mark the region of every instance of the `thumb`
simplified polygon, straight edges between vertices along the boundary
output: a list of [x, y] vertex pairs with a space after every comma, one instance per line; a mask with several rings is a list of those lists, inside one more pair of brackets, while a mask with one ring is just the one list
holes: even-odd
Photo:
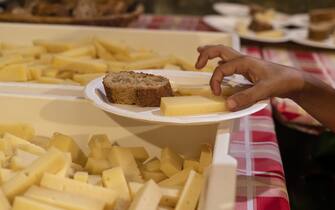
[[270, 96], [268, 89], [270, 88], [267, 88], [260, 84], [257, 84], [257, 85], [237, 93], [231, 96], [227, 99], [227, 106], [230, 111], [237, 111], [248, 107], [251, 106], [259, 101], [264, 99]]

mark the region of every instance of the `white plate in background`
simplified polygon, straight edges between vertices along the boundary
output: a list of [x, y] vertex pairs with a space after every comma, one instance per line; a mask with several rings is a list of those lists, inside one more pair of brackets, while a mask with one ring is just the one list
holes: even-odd
[[[101, 77], [90, 82], [85, 89], [85, 94], [88, 99], [92, 101], [95, 106], [107, 112], [121, 116], [139, 120], [152, 122], [162, 124], [194, 125], [218, 123], [222, 121], [230, 120], [240, 118], [244, 116], [249, 115], [262, 109], [267, 106], [267, 102], [260, 102], [250, 107], [240, 111], [234, 112], [217, 113], [202, 115], [180, 116], [163, 116], [160, 111], [160, 107], [141, 107], [133, 105], [123, 105], [111, 103], [107, 100], [102, 82], [103, 77]], [[194, 72], [171, 70], [146, 70], [138, 72], [141, 72], [149, 73], [166, 77], [172, 82], [176, 84], [191, 84], [195, 85], [200, 84], [208, 84], [211, 77], [211, 73], [199, 72]], [[239, 75], [226, 78], [241, 84], [249, 84], [251, 83]]]
[[220, 2], [222, 3], [216, 3], [213, 5], [213, 9], [220, 14], [230, 16], [240, 16], [245, 17], [249, 15], [249, 7], [246, 5], [234, 3], [224, 3]]
[[308, 39], [308, 30], [306, 29], [295, 29], [297, 30], [293, 30], [289, 33], [291, 33], [291, 38], [293, 42], [306, 46], [319, 48], [328, 49], [335, 49], [335, 37], [333, 36], [332, 35], [329, 39], [322, 41], [315, 41]]
[[230, 32], [232, 33], [236, 33], [242, 38], [249, 40], [268, 43], [282, 43], [290, 41], [290, 33], [285, 29], [277, 28], [278, 30], [282, 30], [284, 34], [284, 36], [279, 38], [269, 38], [257, 36], [255, 33], [249, 30], [247, 34], [242, 34], [237, 32], [236, 27], [238, 23], [238, 22], [242, 22], [247, 25], [251, 22], [250, 18], [244, 17], [226, 17], [218, 15], [208, 15], [203, 18], [203, 21], [208, 25], [220, 31]]

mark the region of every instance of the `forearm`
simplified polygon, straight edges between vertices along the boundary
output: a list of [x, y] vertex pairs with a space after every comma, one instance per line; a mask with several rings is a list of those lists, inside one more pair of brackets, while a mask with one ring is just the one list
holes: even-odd
[[325, 126], [335, 132], [335, 89], [321, 81], [311, 76], [304, 75], [304, 85], [302, 90], [291, 98], [296, 102], [305, 110]]

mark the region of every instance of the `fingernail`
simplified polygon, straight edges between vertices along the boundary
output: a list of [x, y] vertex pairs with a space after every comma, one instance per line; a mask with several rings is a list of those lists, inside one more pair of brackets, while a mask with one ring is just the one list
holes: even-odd
[[237, 103], [232, 99], [227, 99], [227, 106], [229, 110], [232, 110], [236, 108], [237, 107]]

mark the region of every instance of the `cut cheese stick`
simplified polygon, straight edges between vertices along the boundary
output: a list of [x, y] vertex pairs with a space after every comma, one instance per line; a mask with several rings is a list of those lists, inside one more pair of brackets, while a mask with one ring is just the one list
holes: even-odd
[[0, 187], [0, 209], [3, 210], [10, 210], [11, 208], [10, 204], [7, 198], [1, 189]]
[[144, 179], [145, 180], [147, 181], [151, 179], [155, 181], [157, 183], [162, 181], [163, 180], [168, 178], [165, 174], [159, 171], [157, 172], [152, 172], [144, 170], [142, 170], [142, 174]]
[[133, 155], [135, 159], [136, 160], [142, 162], [143, 162], [149, 158], [149, 154], [148, 153], [144, 147], [126, 147]]
[[0, 69], [3, 68], [3, 67], [8, 65], [17, 63], [22, 61], [23, 59], [21, 55], [11, 55], [13, 56], [8, 56], [0, 57]]
[[68, 42], [56, 41], [52, 40], [44, 40], [38, 39], [40, 40], [33, 40], [33, 44], [36, 46], [40, 46], [45, 47], [48, 52], [53, 53], [58, 53], [66, 51], [71, 49], [75, 46], [72, 43]]
[[197, 173], [192, 170], [190, 173], [185, 185], [182, 191], [179, 199], [176, 206], [175, 210], [193, 210], [195, 209], [200, 196], [201, 191], [203, 187], [203, 184], [204, 180], [203, 176]]
[[129, 210], [144, 210], [142, 209], [149, 210], [156, 210], [159, 204], [162, 195], [159, 187], [154, 181], [150, 180], [137, 192], [129, 208]]
[[26, 197], [17, 196], [14, 201], [13, 207], [12, 210], [67, 210], [64, 208], [62, 208], [54, 206], [49, 205]]
[[46, 173], [43, 177], [40, 183], [40, 186], [43, 187], [50, 189], [76, 194], [89, 197], [103, 202], [107, 204], [107, 208], [112, 210], [116, 199], [119, 195], [119, 193], [111, 189], [104, 188], [99, 186], [92, 185], [87, 183], [79, 182], [75, 180], [69, 178], [57, 176], [57, 175]]
[[89, 178], [88, 172], [80, 171], [79, 171], [75, 173], [73, 177], [74, 180], [79, 181], [84, 183], [88, 183], [88, 176]]
[[71, 193], [53, 190], [45, 188], [34, 186], [33, 186], [26, 191], [28, 192], [25, 192], [24, 196], [51, 205], [63, 208], [69, 210], [103, 210], [105, 203], [99, 200]]
[[[165, 206], [174, 207], [177, 203], [178, 199], [179, 199], [182, 188], [180, 187], [160, 187], [160, 192], [161, 190], [162, 197], [160, 201], [160, 205]], [[130, 181], [129, 186], [132, 197], [134, 197], [138, 191], [142, 188], [144, 184], [143, 183], [131, 182]]]
[[171, 177], [160, 182], [159, 183], [160, 186], [170, 187], [179, 186], [183, 186], [185, 183], [189, 174], [192, 169], [191, 168], [187, 168], [177, 173]]
[[0, 69], [0, 81], [11, 82], [23, 82], [28, 81], [29, 75], [28, 77], [28, 73], [29, 73], [26, 65], [22, 64], [14, 64], [6, 66], [5, 67]]
[[68, 177], [71, 173], [71, 169], [72, 161], [71, 152], [70, 154], [69, 152], [64, 154], [64, 158], [65, 162], [63, 167], [58, 171], [56, 175], [64, 177]]
[[170, 62], [170, 57], [154, 57], [149, 59], [134, 61], [135, 62], [130, 62], [125, 68], [126, 70], [147, 69], [163, 68], [166, 64]]
[[46, 52], [46, 49], [44, 47], [38, 46], [35, 46], [31, 47], [23, 47], [10, 49], [2, 50], [2, 52], [1, 52], [3, 56], [16, 55], [28, 56], [32, 56], [35, 57], [40, 55]]
[[102, 173], [102, 180], [105, 187], [112, 189], [120, 193], [120, 198], [121, 198], [128, 201], [130, 200], [130, 194], [127, 182], [124, 175], [123, 171], [121, 167], [114, 167], [114, 168], [107, 170]]
[[46, 152], [47, 151], [43, 148], [31, 143], [30, 142], [26, 140], [13, 135], [9, 133], [4, 133], [3, 137], [6, 141], [10, 142], [10, 143], [13, 147], [17, 147], [23, 150], [39, 156], [45, 154]]
[[196, 171], [199, 171], [199, 165], [200, 165], [199, 161], [193, 160], [184, 160], [183, 168], [191, 168]]
[[210, 146], [211, 145], [206, 144], [204, 145], [202, 145], [201, 150], [199, 165], [199, 172], [202, 173], [211, 165], [212, 161], [212, 150]]
[[214, 113], [227, 111], [226, 106], [226, 102], [224, 98], [220, 97], [214, 97], [194, 96], [180, 96], [176, 97], [162, 97], [160, 107], [162, 114], [166, 116], [170, 116], [193, 115], [197, 115]]
[[48, 152], [36, 160], [29, 166], [25, 169], [21, 171], [2, 185], [2, 189], [9, 200], [13, 200], [15, 196], [20, 194], [29, 188], [31, 185], [39, 183], [39, 182], [44, 172], [57, 173], [63, 166], [65, 162], [63, 153], [55, 148], [51, 148]]
[[36, 155], [25, 151], [21, 149], [17, 149], [15, 153], [16, 153], [11, 159], [9, 164], [9, 168], [15, 170], [15, 171], [24, 169], [25, 168], [32, 164], [32, 162], [36, 160], [39, 156]]
[[150, 172], [158, 172], [160, 171], [160, 167], [161, 163], [160, 160], [156, 157], [152, 158], [152, 159], [148, 161], [143, 164], [143, 169]]
[[77, 58], [61, 56], [55, 56], [52, 63], [55, 68], [66, 70], [71, 70], [76, 72], [85, 74], [90, 73], [104, 73], [108, 70], [107, 64], [101, 61], [95, 60], [91, 60], [89, 59], [85, 60]]
[[81, 85], [85, 85], [89, 83], [91, 81], [97, 78], [106, 75], [103, 73], [93, 73], [89, 74], [77, 74], [73, 75], [73, 80], [81, 84]]
[[161, 152], [161, 162], [160, 169], [166, 176], [170, 177], [179, 172], [180, 171], [181, 171], [183, 163], [183, 158], [179, 155], [173, 151], [169, 148], [164, 148]]
[[16, 172], [10, 169], [4, 168], [0, 168], [0, 184], [4, 183], [10, 179], [18, 173], [19, 172]]
[[69, 57], [79, 57], [86, 56], [95, 57], [96, 55], [96, 51], [94, 46], [82, 46], [84, 47], [80, 47], [72, 49], [69, 50], [61, 53], [58, 55]]
[[111, 53], [116, 54], [129, 55], [129, 50], [127, 46], [119, 42], [114, 42], [114, 41], [102, 38], [96, 38], [95, 41], [99, 43], [103, 47]]

